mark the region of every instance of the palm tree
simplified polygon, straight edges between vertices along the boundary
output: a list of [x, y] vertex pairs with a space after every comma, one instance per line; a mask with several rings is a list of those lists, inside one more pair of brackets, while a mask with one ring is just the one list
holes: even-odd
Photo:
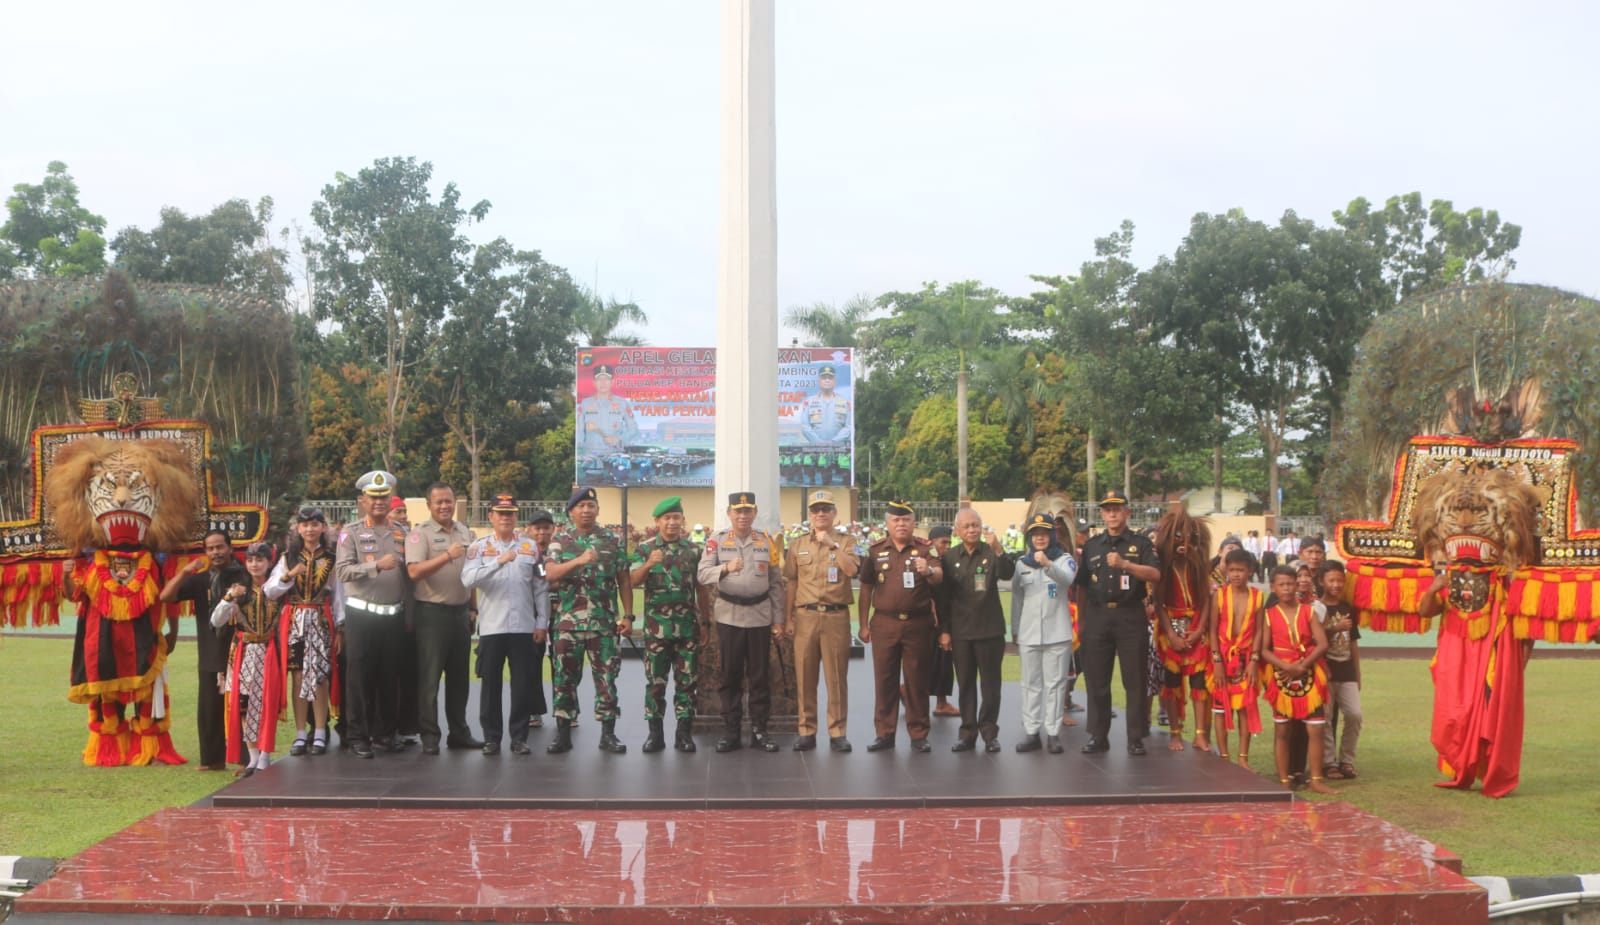
[[581, 289], [573, 315], [573, 324], [580, 343], [585, 346], [639, 346], [645, 344], [642, 336], [631, 333], [619, 333], [618, 328], [625, 324], [643, 325], [648, 322], [646, 313], [634, 302], [620, 302], [613, 297], [602, 298], [590, 288]]
[[[940, 293], [932, 284], [895, 306], [913, 323], [913, 342], [923, 347], [954, 349], [956, 357], [957, 440], [958, 458], [958, 499], [968, 495], [968, 390], [970, 373], [976, 358], [986, 346], [990, 345], [1003, 326], [998, 293], [975, 282], [967, 281], [949, 286]], [[900, 294], [890, 294], [897, 300]]]
[[859, 330], [877, 306], [869, 296], [861, 294], [851, 298], [842, 307], [826, 302], [815, 302], [808, 306], [792, 306], [784, 312], [783, 321], [785, 325], [804, 334], [807, 339], [806, 347], [858, 347]]

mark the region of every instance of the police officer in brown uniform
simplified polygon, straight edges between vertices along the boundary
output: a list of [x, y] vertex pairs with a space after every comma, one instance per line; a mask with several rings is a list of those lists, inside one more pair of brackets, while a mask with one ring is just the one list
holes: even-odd
[[403, 632], [410, 583], [405, 568], [405, 532], [389, 522], [389, 500], [395, 477], [381, 470], [362, 475], [356, 486], [369, 500], [366, 517], [344, 526], [338, 540], [334, 568], [345, 589], [345, 620], [342, 626], [347, 663], [347, 699], [341, 708], [348, 713], [346, 725], [353, 753], [360, 758], [373, 758], [375, 745], [394, 752], [404, 749], [396, 733], [399, 713], [398, 642]]
[[788, 633], [794, 638], [795, 670], [797, 676], [798, 734], [793, 748], [801, 752], [815, 748], [817, 725], [817, 689], [819, 664], [826, 681], [828, 697], [827, 722], [831, 750], [848, 753], [852, 747], [846, 736], [848, 711], [847, 675], [850, 644], [850, 612], [854, 597], [851, 584], [861, 563], [849, 538], [833, 530], [836, 507], [832, 493], [821, 489], [809, 495], [811, 531], [796, 538], [785, 556], [783, 575], [789, 587]]
[[472, 596], [461, 580], [467, 550], [477, 538], [471, 529], [454, 518], [456, 500], [452, 487], [439, 481], [428, 488], [427, 499], [431, 517], [411, 529], [406, 544], [407, 573], [413, 582], [415, 639], [417, 652], [416, 690], [419, 729], [424, 754], [439, 755], [441, 729], [438, 714], [438, 694], [442, 674], [445, 694], [445, 714], [449, 748], [481, 750], [484, 743], [473, 736], [466, 719], [474, 616], [469, 610]]
[[777, 563], [776, 545], [768, 534], [751, 528], [757, 511], [754, 493], [736, 491], [729, 496], [728, 514], [731, 526], [709, 537], [698, 567], [699, 584], [715, 589], [714, 612], [721, 670], [720, 691], [724, 733], [715, 746], [718, 753], [741, 749], [740, 681], [747, 681], [753, 746], [772, 753], [779, 748], [766, 732], [770, 708], [768, 658], [772, 637], [784, 632], [786, 613], [784, 580]]
[[929, 752], [928, 663], [938, 628], [934, 610], [933, 587], [942, 581], [942, 568], [928, 541], [913, 536], [915, 513], [906, 501], [895, 501], [888, 504], [886, 520], [887, 536], [870, 547], [860, 577], [860, 639], [872, 645], [876, 687], [875, 724], [877, 737], [868, 747], [869, 752], [894, 749], [902, 678], [906, 691], [906, 726], [915, 752]]

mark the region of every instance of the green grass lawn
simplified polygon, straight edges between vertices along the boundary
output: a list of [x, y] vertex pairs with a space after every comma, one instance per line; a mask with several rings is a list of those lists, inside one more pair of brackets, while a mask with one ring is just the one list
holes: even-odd
[[[1588, 762], [1600, 749], [1600, 727], [1565, 722], [1579, 713], [1572, 705], [1600, 701], [1600, 661], [1536, 660], [1528, 671], [1527, 724], [1522, 785], [1511, 797], [1498, 801], [1430, 786], [1437, 777], [1428, 740], [1431, 689], [1426, 660], [1369, 661], [1364, 666], [1366, 724], [1360, 749], [1360, 780], [1336, 783], [1342, 794], [1317, 800], [1342, 799], [1430, 839], [1463, 856], [1468, 874], [1532, 875], [1600, 872], [1600, 841], [1592, 837], [1600, 823], [1600, 790], [1587, 787]], [[199, 774], [189, 766], [112, 769], [86, 768], [79, 759], [86, 735], [83, 707], [66, 702], [64, 695], [71, 640], [6, 634], [0, 637], [0, 700], [5, 706], [9, 735], [0, 757], [0, 854], [66, 857], [163, 807], [189, 804], [232, 780], [225, 774]], [[174, 742], [192, 761], [197, 753], [194, 725], [194, 646], [186, 640], [172, 657]], [[1272, 777], [1270, 744], [1259, 740], [1252, 749], [1253, 761], [1263, 776]], [[1016, 679], [1017, 659], [1006, 659], [1005, 678]], [[279, 737], [293, 736], [285, 723]], [[1112, 685], [1120, 704], [1120, 685]]]

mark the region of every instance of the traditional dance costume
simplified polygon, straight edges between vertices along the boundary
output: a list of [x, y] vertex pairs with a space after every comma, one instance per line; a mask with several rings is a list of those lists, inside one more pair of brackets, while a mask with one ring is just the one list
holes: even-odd
[[[1262, 732], [1258, 705], [1259, 688], [1249, 682], [1247, 673], [1256, 656], [1254, 649], [1258, 624], [1264, 601], [1264, 591], [1253, 587], [1241, 592], [1226, 584], [1215, 591], [1216, 631], [1221, 662], [1219, 671], [1212, 672], [1211, 681], [1214, 713], [1221, 714], [1224, 728], [1233, 731], [1236, 710], [1245, 712], [1246, 731], [1254, 734]], [[1244, 614], [1235, 627], [1235, 602], [1244, 597]]]
[[[1275, 667], [1266, 674], [1266, 695], [1273, 708], [1275, 722], [1299, 720], [1315, 723], [1323, 722], [1322, 707], [1327, 695], [1326, 668], [1319, 659], [1306, 674], [1292, 679], [1281, 669]], [[1313, 609], [1309, 604], [1295, 603], [1291, 612], [1279, 604], [1272, 605], [1266, 612], [1267, 643], [1274, 655], [1290, 664], [1300, 662], [1315, 646], [1312, 623], [1315, 618]]]
[[[162, 608], [157, 602], [160, 586], [153, 557], [145, 549], [129, 555], [101, 550], [75, 564], [73, 576], [74, 601], [78, 612], [68, 700], [89, 706], [89, 738], [82, 757], [87, 766], [146, 765], [154, 761], [173, 765], [187, 762], [172, 745], [165, 668], [168, 647], [160, 632]], [[125, 581], [117, 580], [110, 567], [113, 556], [134, 559], [133, 574]], [[132, 716], [126, 716], [126, 706], [134, 706]]]
[[[287, 669], [302, 671], [299, 689], [288, 694], [304, 701], [314, 701], [318, 686], [328, 682], [331, 703], [336, 710], [339, 702], [333, 643], [338, 623], [342, 621], [343, 589], [334, 572], [334, 554], [321, 544], [303, 549], [297, 563], [290, 563], [286, 557], [279, 561], [262, 589], [268, 598], [283, 601], [279, 621], [280, 644], [288, 659]], [[286, 577], [295, 564], [305, 565], [301, 573], [292, 579]]]
[[231, 622], [236, 626], [227, 679], [226, 721], [229, 761], [246, 763], [246, 747], [268, 753], [274, 750], [278, 716], [283, 704], [285, 671], [282, 648], [278, 638], [278, 607], [258, 588], [253, 588], [238, 603], [220, 599], [211, 617], [212, 626], [221, 627]]
[[[1158, 627], [1155, 636], [1168, 689], [1179, 688], [1188, 678], [1191, 699], [1202, 700], [1213, 685], [1209, 644], [1204, 636], [1187, 650], [1178, 650], [1171, 645], [1166, 633]], [[1181, 638], [1195, 629], [1202, 616], [1202, 609], [1195, 596], [1187, 562], [1173, 562], [1173, 573], [1164, 584], [1165, 591], [1162, 603], [1173, 632]], [[1175, 721], [1174, 729], [1181, 728], [1184, 718], [1181, 698], [1176, 701], [1179, 714], [1168, 719]]]

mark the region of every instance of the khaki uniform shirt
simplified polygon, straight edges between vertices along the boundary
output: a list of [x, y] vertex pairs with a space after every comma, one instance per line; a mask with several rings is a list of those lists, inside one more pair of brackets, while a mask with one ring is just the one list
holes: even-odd
[[845, 574], [847, 562], [852, 572], [859, 572], [859, 559], [849, 538], [833, 531], [824, 541], [819, 541], [814, 533], [806, 532], [793, 541], [784, 560], [783, 573], [788, 590], [798, 607], [812, 604], [849, 605], [855, 602], [850, 578]]
[[[776, 557], [776, 547], [771, 537], [759, 530], [754, 530], [742, 540], [733, 536], [731, 529], [723, 529], [709, 539], [701, 556], [698, 571], [700, 584], [715, 589], [714, 618], [717, 622], [744, 628], [786, 623], [785, 584]], [[722, 573], [723, 566], [741, 558], [745, 561], [741, 572], [726, 575]], [[763, 598], [753, 604], [737, 603], [727, 600], [724, 594], [747, 600]]]
[[[443, 554], [452, 543], [460, 543], [464, 548], [472, 545], [476, 538], [472, 530], [458, 520], [453, 520], [450, 529], [443, 528], [436, 520], [430, 518], [412, 529], [407, 537], [405, 557], [407, 565], [418, 564]], [[457, 607], [466, 604], [470, 594], [461, 579], [466, 562], [465, 557], [450, 562], [425, 578], [413, 581], [413, 593], [416, 601]]]
[[[399, 527], [387, 523], [380, 527], [371, 526], [363, 519], [348, 524], [341, 530], [336, 550], [335, 567], [337, 576], [344, 584], [347, 597], [379, 605], [403, 604], [407, 597], [409, 581], [404, 565], [406, 533]], [[392, 553], [400, 563], [396, 568], [380, 572], [377, 568], [377, 560]]]

